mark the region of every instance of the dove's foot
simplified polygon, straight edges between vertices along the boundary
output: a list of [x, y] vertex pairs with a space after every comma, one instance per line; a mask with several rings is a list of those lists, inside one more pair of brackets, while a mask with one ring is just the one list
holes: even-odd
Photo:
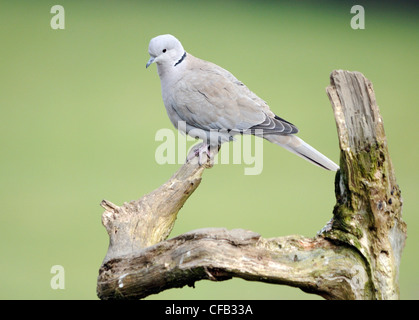
[[210, 151], [210, 147], [209, 145], [205, 143], [201, 143], [188, 154], [187, 160], [188, 162], [197, 157], [199, 165], [203, 165], [203, 164], [207, 163], [208, 159], [211, 159]]
[[221, 146], [216, 147], [212, 147], [206, 143], [200, 143], [194, 147], [188, 155], [187, 159], [187, 163], [197, 158], [198, 160], [198, 164], [202, 166], [203, 165], [207, 166], [208, 167], [212, 167], [214, 164], [214, 159], [215, 155], [219, 152]]
[[208, 160], [209, 159], [211, 163], [211, 159], [210, 146], [206, 144], [203, 144], [198, 150], [198, 163], [201, 165], [205, 164]]
[[210, 168], [214, 165], [214, 158], [215, 156], [219, 151], [221, 147], [220, 145], [217, 147], [212, 147], [206, 143], [200, 143], [194, 147], [188, 155], [186, 161], [189, 162], [195, 160], [193, 159], [197, 159], [200, 166], [204, 165]]

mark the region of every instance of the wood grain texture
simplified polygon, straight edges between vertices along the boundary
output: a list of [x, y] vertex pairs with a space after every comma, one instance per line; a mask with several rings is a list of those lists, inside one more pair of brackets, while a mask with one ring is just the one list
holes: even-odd
[[162, 291], [169, 288], [193, 286], [196, 281], [202, 280], [221, 281], [236, 277], [246, 280], [288, 285], [298, 287], [307, 292], [316, 293], [328, 299], [359, 299], [365, 296], [365, 285], [369, 283], [362, 257], [358, 253], [348, 248], [335, 245], [331, 242], [320, 237], [314, 239], [298, 236], [264, 239], [254, 232], [240, 229], [231, 230], [221, 229], [200, 229], [157, 244], [133, 254], [110, 260], [101, 267], [99, 277], [99, 297], [103, 299], [139, 299]]
[[394, 170], [389, 153], [382, 119], [371, 82], [358, 72], [350, 72], [336, 69], [331, 75], [331, 85], [326, 89], [334, 110], [341, 150], [340, 171], [337, 175], [335, 188], [337, 201], [334, 211], [334, 217], [331, 230], [323, 236], [344, 242], [358, 249], [362, 254], [367, 262], [368, 270], [371, 275], [371, 283], [374, 288], [374, 299], [399, 299], [398, 277], [400, 261], [406, 238], [406, 225], [402, 219], [402, 199], [400, 189], [396, 182]]

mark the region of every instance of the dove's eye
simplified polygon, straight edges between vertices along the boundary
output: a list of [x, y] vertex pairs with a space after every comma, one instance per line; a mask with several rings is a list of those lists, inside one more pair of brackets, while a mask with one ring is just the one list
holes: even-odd
[[162, 52], [164, 53], [168, 50], [165, 49], [163, 49]]

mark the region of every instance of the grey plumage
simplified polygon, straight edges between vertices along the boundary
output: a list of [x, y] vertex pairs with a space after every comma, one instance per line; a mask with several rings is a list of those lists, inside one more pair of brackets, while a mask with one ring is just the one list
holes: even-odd
[[228, 71], [214, 64], [195, 57], [184, 50], [182, 45], [173, 35], [162, 35], [151, 39], [149, 47], [150, 59], [147, 64], [147, 68], [151, 63], [156, 62], [161, 83], [163, 100], [169, 117], [175, 127], [182, 130], [184, 129], [178, 125], [181, 120], [186, 123], [185, 133], [198, 137], [213, 147], [229, 141], [237, 134], [254, 134], [280, 146], [323, 168], [336, 171], [339, 166], [293, 134], [299, 131], [293, 124], [279, 117], [272, 112], [266, 102], [256, 95]]

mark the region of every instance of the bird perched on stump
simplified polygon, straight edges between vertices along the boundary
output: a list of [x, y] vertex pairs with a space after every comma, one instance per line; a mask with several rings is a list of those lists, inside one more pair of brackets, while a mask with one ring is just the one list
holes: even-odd
[[194, 156], [198, 156], [201, 165], [204, 154], [211, 158], [211, 150], [219, 149], [222, 143], [230, 141], [236, 134], [251, 134], [259, 136], [292, 152], [318, 166], [328, 170], [336, 171], [340, 168], [332, 161], [295, 135], [298, 131], [296, 126], [273, 113], [265, 101], [260, 98], [228, 71], [210, 62], [199, 59], [185, 51], [180, 41], [172, 35], [166, 34], [151, 39], [148, 50], [150, 58], [146, 65], [147, 68], [153, 63], [157, 63], [157, 69], [161, 82], [162, 96], [169, 118], [176, 128], [196, 138], [202, 139], [203, 143], [195, 151]]

